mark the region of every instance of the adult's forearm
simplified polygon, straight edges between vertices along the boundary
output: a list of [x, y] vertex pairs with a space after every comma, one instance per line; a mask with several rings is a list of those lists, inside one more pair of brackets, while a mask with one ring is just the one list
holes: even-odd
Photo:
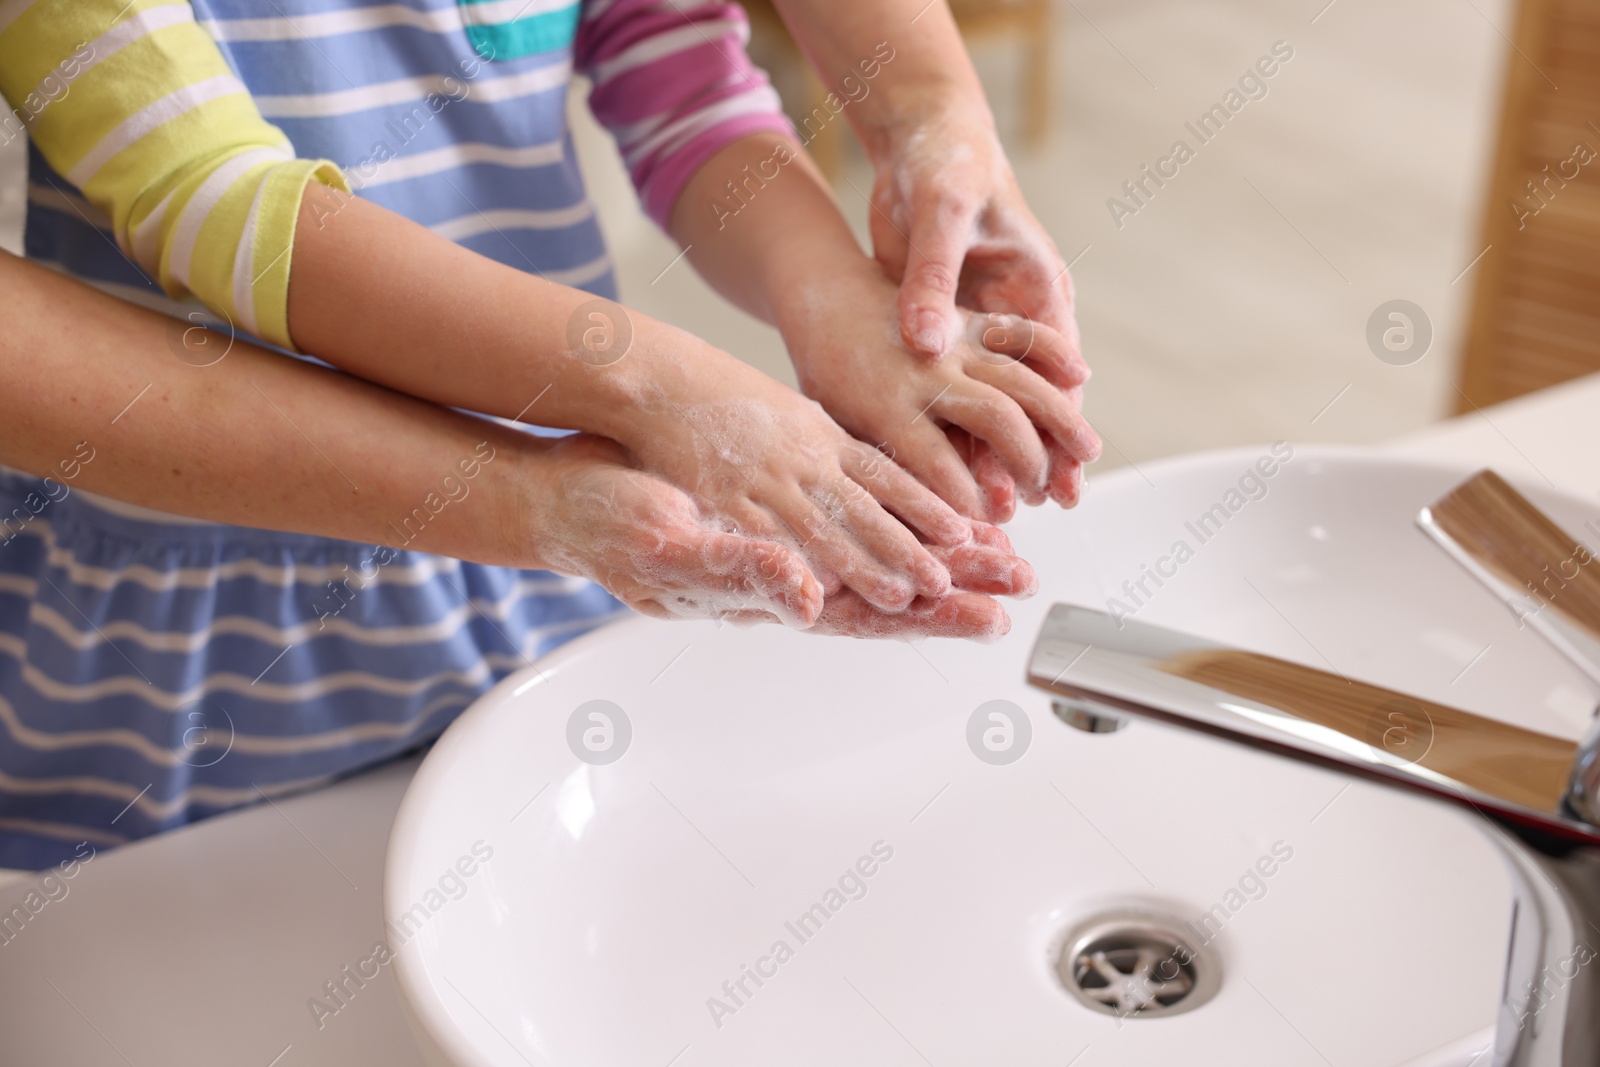
[[[946, 0], [879, 0], [865, 4], [852, 0], [773, 0], [785, 23], [826, 87], [848, 101], [843, 111], [874, 161], [881, 161], [895, 149], [896, 140], [914, 131], [920, 117], [952, 100], [973, 101], [986, 108], [982, 89]], [[881, 43], [894, 50], [888, 63], [872, 64]]]
[[[185, 324], [118, 301], [43, 268], [0, 252], [0, 290], [8, 294], [0, 338], [0, 462], [81, 489], [154, 509], [214, 521], [398, 546], [410, 537], [409, 547], [487, 563], [532, 565], [514, 546], [527, 459], [541, 446], [493, 423], [452, 412], [238, 341], [184, 335]], [[226, 350], [226, 355], [210, 366], [195, 366]]]

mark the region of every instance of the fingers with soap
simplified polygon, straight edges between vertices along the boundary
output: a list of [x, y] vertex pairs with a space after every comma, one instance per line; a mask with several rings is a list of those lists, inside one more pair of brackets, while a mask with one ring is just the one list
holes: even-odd
[[1100, 454], [1102, 445], [1099, 438], [1070, 397], [1022, 364], [989, 365], [979, 362], [970, 369], [973, 376], [1002, 392], [1016, 403], [1035, 427], [1060, 445], [1069, 457], [1080, 463], [1093, 462]]
[[[927, 486], [889, 457], [863, 444], [859, 451], [846, 466], [847, 473], [861, 486], [871, 492], [882, 505], [900, 518], [926, 541], [935, 544], [956, 545], [964, 543], [971, 537], [971, 523]], [[956, 474], [964, 474], [959, 457], [951, 470]]]
[[935, 402], [932, 409], [941, 418], [964, 429], [975, 438], [984, 442], [998, 455], [1019, 485], [1042, 488], [1047, 480], [1049, 458], [1039, 431], [1021, 405], [1005, 392], [974, 378], [969, 378], [948, 391]]
[[886, 546], [874, 540], [864, 543], [844, 520], [846, 509], [843, 499], [829, 494], [827, 498], [815, 501], [797, 493], [784, 493], [770, 503], [775, 512], [787, 525], [801, 552], [838, 578], [843, 584], [883, 610], [892, 611], [903, 609], [917, 594], [911, 573], [893, 568], [880, 558]]
[[1083, 465], [1066, 452], [1065, 448], [1052, 439], [1046, 442], [1051, 454], [1051, 473], [1048, 489], [1049, 498], [1063, 508], [1074, 508], [1081, 498], [1084, 480]]
[[889, 512], [858, 483], [849, 482], [854, 494], [845, 497], [844, 507], [853, 533], [897, 574], [913, 575], [912, 587], [916, 596], [939, 596], [949, 590], [950, 580], [947, 571], [902, 521]]
[[937, 599], [917, 601], [905, 611], [891, 614], [882, 612], [847, 592], [829, 599], [811, 633], [875, 638], [892, 637], [942, 637], [972, 639], [983, 641], [997, 640], [1010, 631], [1010, 620], [1003, 608], [989, 596], [957, 591]]
[[944, 429], [924, 412], [920, 417], [884, 426], [882, 437], [896, 462], [961, 516], [982, 516], [987, 514], [983, 496], [965, 457], [954, 448]]
[[995, 596], [1029, 597], [1038, 591], [1038, 580], [1033, 568], [1026, 561], [1015, 555], [1009, 540], [998, 527], [984, 523], [974, 523], [974, 539], [970, 544], [954, 548], [939, 548], [934, 550], [949, 569], [953, 586], [959, 590]]
[[1009, 521], [1015, 514], [1017, 491], [1016, 482], [999, 457], [986, 442], [974, 440], [971, 445], [971, 456], [970, 465], [973, 475], [984, 495], [988, 521], [998, 523]]
[[730, 611], [765, 611], [799, 628], [814, 624], [824, 605], [824, 589], [799, 552], [774, 540], [749, 537], [708, 526], [696, 505], [684, 492], [660, 478], [631, 468], [626, 452], [611, 441], [579, 433], [551, 445], [539, 472], [542, 491], [535, 498], [556, 505], [536, 507], [526, 522], [536, 555], [552, 570], [596, 580], [624, 602], [651, 616], [714, 617]]
[[1042, 322], [1006, 315], [1007, 320], [1016, 320], [1005, 328], [985, 330], [981, 335], [984, 347], [990, 352], [1023, 362], [1050, 384], [1063, 391], [1080, 387], [1089, 380], [1091, 373], [1080, 354], [1076, 343], [1061, 332]]

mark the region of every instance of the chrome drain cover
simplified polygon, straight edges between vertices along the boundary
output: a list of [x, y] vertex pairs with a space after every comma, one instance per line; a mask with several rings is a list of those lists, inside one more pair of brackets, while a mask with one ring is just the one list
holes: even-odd
[[1149, 913], [1122, 911], [1103, 914], [1076, 926], [1062, 941], [1053, 966], [1062, 986], [1083, 1004], [1099, 1012], [1123, 1018], [1172, 1016], [1199, 1007], [1211, 998], [1220, 986], [1220, 970], [1213, 955], [1181, 932], [1177, 921]]

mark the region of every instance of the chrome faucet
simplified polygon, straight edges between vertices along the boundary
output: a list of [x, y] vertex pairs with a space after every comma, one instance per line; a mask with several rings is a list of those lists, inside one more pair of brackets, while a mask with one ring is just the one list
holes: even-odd
[[1508, 961], [1493, 1045], [1492, 1067], [1595, 1067], [1600, 1058], [1600, 722], [1576, 743], [1330, 673], [1081, 607], [1057, 604], [1051, 609], [1029, 660], [1028, 681], [1055, 696], [1057, 716], [1079, 728], [1101, 733], [1130, 717], [1167, 723], [1466, 808], [1508, 862], [1514, 893]]

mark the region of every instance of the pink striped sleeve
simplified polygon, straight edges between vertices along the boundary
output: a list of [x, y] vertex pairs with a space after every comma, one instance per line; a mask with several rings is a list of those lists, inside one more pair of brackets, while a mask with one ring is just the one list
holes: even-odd
[[745, 52], [750, 26], [738, 4], [713, 2], [674, 7], [669, 0], [588, 0], [575, 43], [575, 65], [595, 83], [589, 104], [598, 121], [613, 134], [648, 215], [664, 228], [676, 199], [694, 172], [727, 143], [758, 131], [794, 133], [764, 72], [752, 64]]

